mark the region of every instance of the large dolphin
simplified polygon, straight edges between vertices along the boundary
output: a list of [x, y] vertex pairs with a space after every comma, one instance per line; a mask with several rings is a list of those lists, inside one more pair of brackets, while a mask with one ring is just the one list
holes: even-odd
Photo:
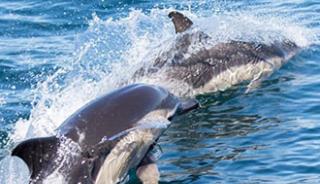
[[189, 18], [178, 12], [174, 11], [169, 13], [169, 17], [171, 18], [175, 28], [176, 33], [178, 33], [175, 43], [168, 51], [162, 51], [152, 64], [134, 73], [136, 78], [143, 76], [153, 77], [158, 73], [162, 73], [156, 77], [163, 77], [162, 81], [176, 80], [180, 82], [184, 82], [191, 90], [195, 94], [211, 92], [222, 90], [233, 85], [238, 84], [244, 81], [251, 81], [248, 87], [249, 90], [258, 86], [262, 79], [271, 74], [274, 70], [279, 68], [297, 53], [300, 49], [295, 43], [287, 39], [269, 44], [231, 40], [223, 43], [212, 44], [212, 38], [203, 32], [192, 29], [193, 22]]
[[[143, 182], [148, 182], [148, 172], [154, 173], [152, 180], [157, 180], [157, 168], [154, 168], [152, 157], [151, 159], [147, 153], [170, 123], [170, 119], [177, 113], [183, 113], [197, 106], [196, 102], [191, 100], [186, 103], [181, 103], [179, 99], [163, 88], [151, 85], [135, 84], [118, 89], [95, 100], [87, 104], [72, 115], [58, 128], [56, 136], [29, 139], [19, 144], [12, 150], [12, 156], [20, 157], [28, 166], [31, 173], [30, 183], [43, 183], [49, 178], [63, 178], [63, 183], [76, 184], [76, 183], [89, 184], [93, 183], [100, 184], [106, 184], [117, 183], [124, 179], [130, 169], [133, 169], [139, 166], [137, 174]], [[145, 169], [147, 168], [153, 168], [153, 172]]]

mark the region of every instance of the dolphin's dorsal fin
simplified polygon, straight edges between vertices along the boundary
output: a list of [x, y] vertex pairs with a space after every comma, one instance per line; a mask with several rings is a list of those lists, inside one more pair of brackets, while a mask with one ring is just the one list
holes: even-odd
[[193, 24], [193, 22], [188, 18], [181, 13], [175, 11], [171, 11], [173, 12], [170, 12], [168, 16], [172, 19], [173, 25], [174, 23], [176, 33], [180, 33], [185, 31], [190, 28]]
[[[37, 138], [31, 139], [24, 141], [16, 146], [13, 150], [12, 152], [12, 156], [16, 156], [21, 158], [28, 166], [29, 169], [31, 173], [31, 179], [33, 179], [38, 176], [38, 175], [43, 168], [49, 166], [49, 168], [45, 168], [46, 170], [49, 169], [50, 171], [50, 163], [57, 159], [56, 156], [59, 143], [59, 139], [57, 137], [53, 136], [51, 137]], [[49, 171], [50, 173], [41, 173], [44, 174], [50, 174], [51, 172]], [[51, 169], [55, 169], [52, 166], [51, 164]]]

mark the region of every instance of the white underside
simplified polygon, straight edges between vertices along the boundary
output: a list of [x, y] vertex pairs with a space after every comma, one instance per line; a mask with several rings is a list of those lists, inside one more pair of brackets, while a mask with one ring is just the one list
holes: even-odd
[[207, 84], [202, 87], [195, 90], [195, 93], [199, 94], [204, 93], [219, 91], [223, 91], [232, 86], [240, 83], [244, 81], [251, 81], [251, 82], [248, 87], [254, 82], [261, 80], [265, 77], [269, 76], [274, 71], [280, 68], [282, 64], [283, 59], [279, 58], [273, 58], [272, 60], [266, 61], [262, 61], [255, 64], [247, 64], [245, 65], [232, 67], [221, 73], [210, 80]]
[[123, 180], [131, 168], [136, 166], [142, 159], [146, 154], [150, 147], [170, 123], [167, 119], [167, 117], [171, 112], [161, 110], [157, 110], [159, 111], [154, 111], [145, 116], [146, 117], [137, 123], [137, 128], [130, 130], [127, 135], [122, 138], [111, 151], [108, 155], [100, 169], [95, 184], [112, 184], [117, 183]]

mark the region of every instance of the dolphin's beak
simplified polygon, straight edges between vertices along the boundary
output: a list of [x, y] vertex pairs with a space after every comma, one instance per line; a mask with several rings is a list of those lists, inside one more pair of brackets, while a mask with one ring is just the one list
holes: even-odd
[[[177, 113], [173, 116], [177, 115], [181, 115], [186, 113], [199, 107], [200, 106], [199, 102], [195, 99], [187, 99], [189, 100], [185, 100], [181, 102], [177, 110]], [[173, 118], [172, 116], [171, 119]]]

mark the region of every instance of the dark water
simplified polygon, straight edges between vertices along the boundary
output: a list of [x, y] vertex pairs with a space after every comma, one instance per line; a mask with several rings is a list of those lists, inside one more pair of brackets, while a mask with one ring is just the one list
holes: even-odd
[[182, 117], [177, 118], [159, 142], [163, 150], [163, 155], [160, 159], [161, 183], [320, 183], [320, 92], [320, 47], [319, 43], [320, 23], [320, 3], [314, 0], [286, 1], [267, 0], [258, 2], [248, 1], [111, 1], [58, 0], [52, 1], [29, 0], [0, 0], [0, 123], [1, 151], [4, 156], [12, 144], [30, 137], [51, 135], [63, 120], [88, 101], [109, 90], [125, 79], [130, 77], [136, 66], [149, 60], [159, 52], [161, 46], [172, 42], [175, 36], [174, 29], [166, 14], [171, 10], [182, 10], [193, 19], [196, 25], [207, 32], [218, 41], [233, 39], [265, 41], [274, 40], [282, 36], [292, 39], [304, 48], [301, 52], [264, 82], [261, 87], [251, 93], [245, 94], [246, 84], [239, 85], [224, 91], [198, 96], [202, 107]]

